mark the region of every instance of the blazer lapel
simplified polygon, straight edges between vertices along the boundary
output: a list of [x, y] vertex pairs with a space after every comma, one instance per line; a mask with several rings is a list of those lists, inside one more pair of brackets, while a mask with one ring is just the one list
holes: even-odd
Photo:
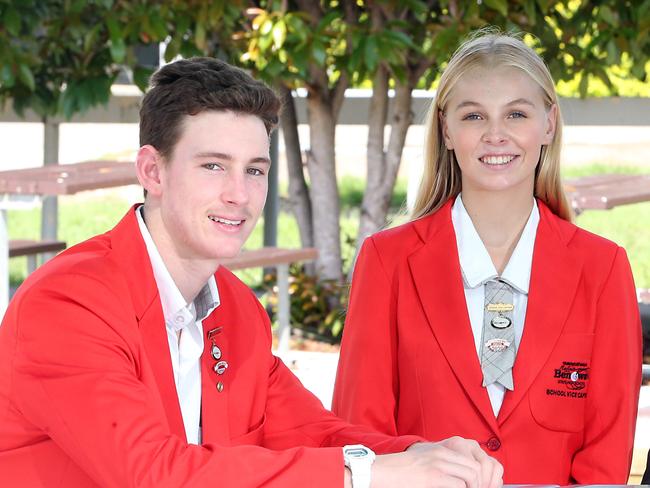
[[174, 382], [174, 378], [166, 329], [157, 287], [144, 241], [141, 236], [135, 213], [136, 204], [110, 233], [115, 262], [121, 267], [127, 283], [140, 331], [147, 357], [152, 369], [171, 432], [184, 440], [186, 437], [178, 397]]
[[562, 222], [542, 203], [538, 201], [541, 216], [535, 243], [524, 331], [513, 369], [514, 391], [506, 393], [498, 418], [499, 425], [503, 424], [525, 395], [552, 351], [562, 331], [577, 289], [582, 269], [582, 259], [567, 248], [567, 242], [575, 228], [571, 227], [569, 232], [561, 228]]
[[174, 382], [174, 377], [164, 319], [160, 303], [156, 300], [148, 309], [140, 320], [140, 329], [144, 346], [155, 377], [171, 432], [185, 440], [186, 436], [176, 389]]
[[203, 443], [218, 443], [222, 445], [228, 445], [230, 441], [228, 405], [232, 384], [230, 380], [233, 375], [230, 365], [222, 375], [218, 375], [214, 370], [214, 365], [218, 362], [211, 354], [212, 340], [207, 338], [210, 331], [217, 332], [213, 337], [214, 344], [218, 346], [222, 354], [220, 360], [232, 361], [232, 351], [228, 344], [228, 332], [226, 324], [231, 323], [226, 317], [224, 321], [224, 307], [228, 306], [223, 303], [203, 321], [204, 349], [201, 360], [202, 404], [201, 410], [202, 414], [202, 433]]
[[425, 243], [420, 249], [409, 257], [409, 265], [418, 295], [430, 327], [459, 383], [491, 428], [496, 432], [498, 428], [486, 389], [482, 387], [482, 374], [478, 357], [474, 350], [474, 340], [467, 309], [454, 230], [451, 220], [451, 201], [429, 218], [429, 227], [422, 230], [424, 219], [419, 224], [419, 232]]

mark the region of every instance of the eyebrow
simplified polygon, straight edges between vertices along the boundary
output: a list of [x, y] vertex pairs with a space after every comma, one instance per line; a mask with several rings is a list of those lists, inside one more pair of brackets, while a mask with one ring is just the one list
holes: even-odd
[[[232, 155], [225, 153], [210, 151], [206, 152], [200, 152], [194, 155], [198, 158], [212, 158], [230, 161], [234, 159]], [[271, 160], [267, 157], [253, 157], [249, 162], [252, 163], [258, 163], [271, 164]]]
[[[507, 103], [506, 106], [523, 105], [528, 105], [535, 108], [535, 104], [531, 101], [525, 98], [518, 98]], [[466, 107], [480, 107], [481, 105], [480, 103], [470, 100], [465, 100], [456, 106], [455, 110], [459, 110]]]

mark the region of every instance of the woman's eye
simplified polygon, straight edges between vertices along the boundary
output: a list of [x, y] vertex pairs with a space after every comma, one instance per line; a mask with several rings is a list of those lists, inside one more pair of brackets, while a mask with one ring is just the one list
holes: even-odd
[[518, 111], [514, 111], [508, 116], [511, 118], [526, 118], [526, 115], [522, 112]]
[[478, 114], [476, 113], [472, 113], [465, 115], [462, 120], [480, 120], [481, 118], [482, 117]]

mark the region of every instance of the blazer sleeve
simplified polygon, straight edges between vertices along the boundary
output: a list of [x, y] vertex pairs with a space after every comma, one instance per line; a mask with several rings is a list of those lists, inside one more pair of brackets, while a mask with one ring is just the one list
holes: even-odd
[[[264, 434], [264, 446], [274, 449], [284, 449], [296, 446], [324, 447], [341, 446], [348, 444], [364, 444], [379, 454], [400, 452], [417, 442], [426, 442], [423, 438], [416, 436], [406, 436], [396, 437], [384, 434], [364, 425], [355, 425], [344, 421], [324, 408], [320, 400], [303, 386], [298, 379], [284, 364], [278, 357], [271, 356], [271, 362]], [[271, 341], [268, 315], [257, 301], [263, 323]]]
[[[268, 384], [259, 385], [261, 395], [267, 395], [264, 447], [253, 445], [228, 446], [215, 444], [192, 445], [171, 433], [158, 393], [145, 385], [140, 378], [148, 374], [139, 341], [146, 340], [139, 332], [129, 308], [111, 286], [91, 276], [67, 276], [65, 280], [50, 278], [50, 283], [26, 295], [12, 308], [10, 320], [17, 324], [12, 374], [14, 404], [27, 420], [53, 442], [97, 484], [108, 487], [200, 487], [222, 485], [279, 487], [308, 485], [316, 487], [343, 486], [344, 468], [341, 444], [363, 442], [381, 452], [398, 452], [421, 439], [414, 437], [394, 438], [375, 433], [367, 428], [351, 426], [324, 409], [318, 400], [304, 388], [288, 369], [268, 352], [267, 358], [260, 358], [268, 367]], [[5, 473], [2, 478], [20, 480], [20, 473]], [[257, 304], [266, 319], [259, 324], [268, 325], [268, 318]]]
[[333, 398], [333, 411], [347, 421], [367, 425], [381, 432], [397, 436], [396, 417], [398, 382], [396, 353], [397, 335], [395, 306], [396, 302], [393, 290], [394, 283], [384, 268], [381, 257], [371, 236], [362, 245], [354, 270], [348, 310], [344, 330]]
[[[311, 486], [327, 487], [343, 485], [344, 466], [341, 448], [296, 447], [279, 451], [251, 445], [229, 446], [212, 444], [192, 445], [171, 433], [158, 393], [145, 385], [139, 378], [152, 372], [143, 368], [144, 358], [137, 357], [142, 348], [136, 345], [142, 340], [127, 303], [104, 282], [89, 276], [67, 276], [65, 280], [55, 280], [22, 298], [11, 310], [9, 320], [17, 324], [11, 382], [13, 405], [33, 427], [34, 432], [43, 432], [43, 441], [50, 439], [98, 485], [115, 488], [142, 487], [268, 486], [302, 486], [308, 478]], [[270, 414], [274, 416], [282, 401], [278, 387], [271, 385], [275, 396]], [[21, 480], [21, 473], [3, 472], [3, 480]]]
[[587, 403], [583, 446], [574, 456], [571, 469], [572, 477], [577, 484], [626, 484], [631, 464], [641, 376], [642, 339], [638, 305], [631, 270], [625, 251], [620, 247], [616, 254], [608, 277], [604, 285], [596, 307], [596, 323]]

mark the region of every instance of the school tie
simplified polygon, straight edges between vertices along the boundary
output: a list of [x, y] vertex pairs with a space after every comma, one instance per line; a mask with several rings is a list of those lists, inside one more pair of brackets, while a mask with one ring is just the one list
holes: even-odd
[[514, 303], [513, 298], [513, 291], [510, 285], [500, 280], [491, 280], [485, 283], [485, 301], [484, 316], [481, 346], [481, 365], [484, 377], [483, 382], [484, 387], [494, 383], [499, 383], [509, 390], [514, 390], [512, 372], [516, 351], [513, 318]]

